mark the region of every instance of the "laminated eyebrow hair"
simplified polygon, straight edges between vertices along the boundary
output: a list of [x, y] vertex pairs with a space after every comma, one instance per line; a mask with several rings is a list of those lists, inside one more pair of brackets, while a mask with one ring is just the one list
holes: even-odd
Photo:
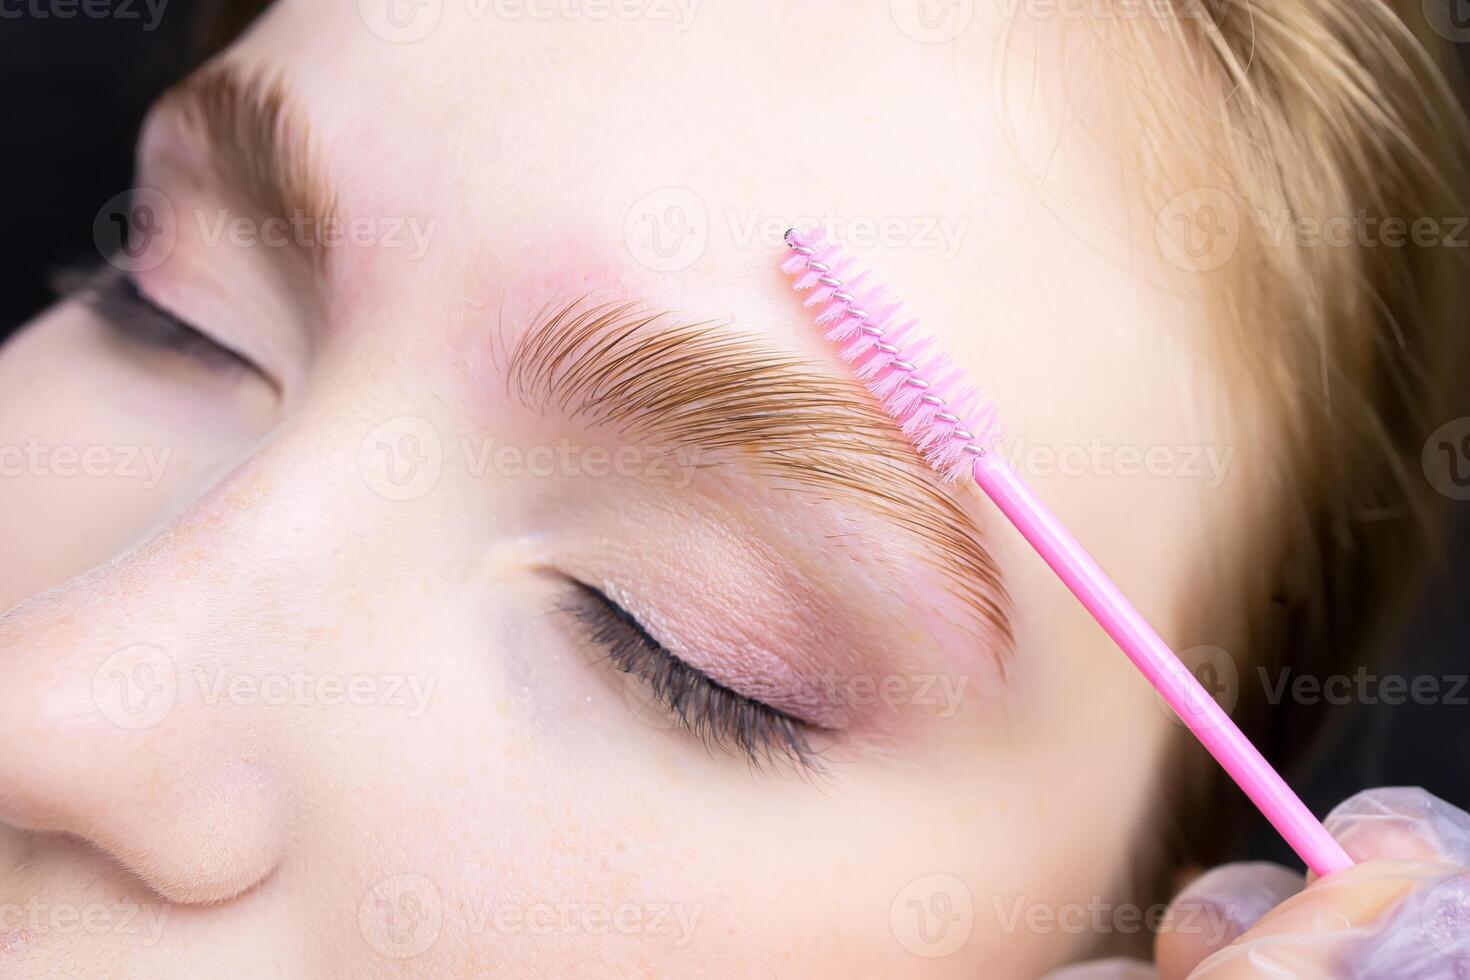
[[915, 543], [914, 554], [939, 572], [950, 592], [971, 606], [1003, 670], [1012, 646], [1008, 599], [997, 567], [972, 520], [925, 466], [893, 422], [857, 383], [825, 372], [816, 364], [734, 331], [723, 321], [685, 322], [665, 313], [650, 313], [638, 303], [599, 304], [580, 299], [542, 310], [512, 343], [505, 366], [507, 392], [535, 411], [550, 411], [625, 435], [641, 431], [676, 446], [736, 457], [744, 470], [769, 479], [774, 486], [855, 505], [896, 526]]

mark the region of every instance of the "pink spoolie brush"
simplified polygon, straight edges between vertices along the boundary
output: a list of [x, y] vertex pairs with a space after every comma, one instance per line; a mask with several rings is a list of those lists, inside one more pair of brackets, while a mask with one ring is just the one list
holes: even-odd
[[903, 317], [899, 304], [881, 282], [819, 233], [806, 235], [793, 230], [786, 234], [788, 249], [781, 264], [826, 337], [944, 481], [954, 481], [967, 471], [1067, 586], [1300, 857], [1319, 877], [1352, 865], [1348, 855], [1093, 560], [996, 451], [999, 427], [994, 410], [915, 320]]

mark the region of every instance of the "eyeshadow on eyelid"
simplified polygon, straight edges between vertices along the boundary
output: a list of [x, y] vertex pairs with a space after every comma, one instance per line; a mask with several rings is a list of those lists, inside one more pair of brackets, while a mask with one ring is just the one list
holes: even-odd
[[727, 455], [777, 489], [796, 491], [873, 514], [898, 532], [913, 557], [937, 570], [946, 589], [974, 612], [979, 642], [994, 652], [1003, 673], [1012, 645], [1008, 598], [998, 568], [971, 517], [921, 462], [891, 421], [855, 382], [721, 321], [690, 322], [631, 303], [601, 304], [580, 299], [544, 309], [511, 341], [504, 370], [507, 393], [531, 409], [606, 428], [622, 436], [647, 438], [721, 458]]

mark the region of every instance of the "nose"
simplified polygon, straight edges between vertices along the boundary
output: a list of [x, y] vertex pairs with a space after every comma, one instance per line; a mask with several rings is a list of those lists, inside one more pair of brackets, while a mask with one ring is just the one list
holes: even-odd
[[[259, 714], [233, 707], [227, 698], [210, 702], [209, 672], [247, 669], [281, 654], [284, 631], [255, 624], [289, 623], [294, 603], [311, 602], [310, 589], [290, 594], [262, 569], [261, 535], [280, 537], [280, 511], [254, 466], [223, 483], [156, 538], [136, 551], [21, 605], [0, 619], [0, 821], [26, 830], [74, 835], [90, 842], [166, 900], [182, 903], [211, 903], [237, 896], [268, 877], [281, 861], [289, 827], [288, 744]], [[239, 507], [240, 494], [257, 496], [257, 506]], [[273, 561], [292, 563], [291, 555], [277, 554]]]

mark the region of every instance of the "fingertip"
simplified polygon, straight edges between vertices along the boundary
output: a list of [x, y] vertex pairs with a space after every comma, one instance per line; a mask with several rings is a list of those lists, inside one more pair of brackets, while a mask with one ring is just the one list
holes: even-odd
[[1241, 862], [1212, 869], [1186, 886], [1171, 904], [1156, 941], [1155, 958], [1160, 980], [1174, 980], [1185, 977], [1208, 956], [1230, 944], [1274, 908], [1302, 889], [1305, 880], [1301, 874], [1268, 862]]
[[1324, 821], [1324, 825], [1355, 861], [1385, 860], [1470, 865], [1470, 815], [1419, 787], [1381, 787], [1360, 792], [1337, 806]]

